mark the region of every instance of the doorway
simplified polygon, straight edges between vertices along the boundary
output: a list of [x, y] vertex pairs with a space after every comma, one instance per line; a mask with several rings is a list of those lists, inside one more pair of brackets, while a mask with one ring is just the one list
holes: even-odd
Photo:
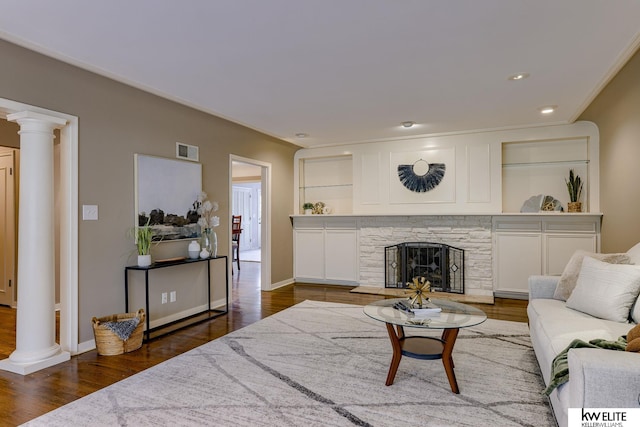
[[[242, 219], [240, 239], [240, 262], [250, 261], [259, 262], [260, 274], [260, 289], [265, 290], [271, 290], [270, 257], [270, 202], [269, 198], [270, 188], [271, 164], [256, 160], [230, 155], [229, 223], [233, 215], [241, 215]], [[230, 258], [231, 268], [235, 268], [232, 255]]]
[[[232, 215], [242, 217], [242, 232], [239, 236], [240, 257], [242, 261], [260, 262], [261, 248], [261, 216], [260, 212], [261, 200], [261, 182], [238, 181], [238, 178], [234, 174]], [[234, 172], [237, 168], [234, 165]], [[257, 168], [259, 173], [261, 168]]]
[[16, 264], [17, 241], [16, 234], [16, 205], [15, 191], [16, 163], [16, 159], [18, 158], [17, 149], [6, 147], [0, 147], [0, 305], [15, 307], [16, 299], [16, 282], [15, 278]]

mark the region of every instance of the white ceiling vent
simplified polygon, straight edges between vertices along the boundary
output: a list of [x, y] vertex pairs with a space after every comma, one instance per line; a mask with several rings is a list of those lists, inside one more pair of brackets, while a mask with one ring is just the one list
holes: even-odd
[[199, 147], [186, 144], [178, 142], [176, 142], [176, 157], [182, 159], [193, 161], [199, 161]]

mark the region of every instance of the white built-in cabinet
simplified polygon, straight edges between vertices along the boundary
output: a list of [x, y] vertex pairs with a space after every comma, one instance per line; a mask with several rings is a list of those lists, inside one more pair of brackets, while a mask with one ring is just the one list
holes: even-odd
[[542, 215], [530, 215], [494, 216], [493, 221], [494, 259], [494, 291], [497, 296], [526, 296], [528, 292], [528, 279], [530, 275], [560, 275], [570, 258], [576, 250], [595, 252], [599, 251], [601, 214], [544, 214]]
[[[397, 216], [399, 221], [389, 223], [388, 227], [416, 227], [411, 220], [417, 216], [492, 216], [493, 289], [496, 295], [527, 296], [528, 277], [533, 274], [560, 274], [575, 250], [600, 251], [599, 178], [599, 136], [597, 126], [589, 121], [566, 125], [445, 135], [421, 136], [406, 139], [302, 149], [296, 153], [294, 163], [294, 203], [292, 216], [294, 239], [294, 280], [322, 283], [358, 284], [360, 269], [370, 281], [370, 265], [359, 266], [361, 253], [365, 258], [372, 250], [381, 251], [386, 242], [382, 239], [376, 248], [359, 248], [359, 218]], [[582, 195], [583, 213], [520, 213], [525, 202], [540, 195], [552, 196], [566, 211], [569, 200], [565, 181], [572, 169], [585, 182]], [[399, 181], [398, 166], [413, 164], [420, 160], [446, 164], [445, 178], [436, 188], [424, 193], [411, 192]], [[316, 203], [321, 201], [331, 208], [332, 215], [302, 215], [304, 202]]]
[[293, 217], [294, 229], [294, 275], [297, 281], [303, 282], [357, 285], [359, 277], [359, 257], [357, 220], [353, 218], [326, 218], [320, 215]]

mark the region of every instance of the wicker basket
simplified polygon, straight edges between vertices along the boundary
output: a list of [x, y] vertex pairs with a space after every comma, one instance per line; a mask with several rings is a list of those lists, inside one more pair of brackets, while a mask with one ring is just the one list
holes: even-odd
[[[117, 355], [136, 350], [142, 346], [145, 313], [143, 309], [139, 309], [137, 313], [116, 314], [99, 318], [93, 317], [92, 322], [97, 350], [99, 355]], [[106, 326], [101, 323], [114, 322], [129, 320], [135, 317], [139, 317], [139, 324], [127, 340], [123, 340]]]

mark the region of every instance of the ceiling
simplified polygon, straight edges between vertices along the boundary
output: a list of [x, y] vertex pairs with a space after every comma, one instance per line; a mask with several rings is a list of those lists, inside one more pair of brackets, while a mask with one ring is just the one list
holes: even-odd
[[[410, 136], [573, 122], [640, 45], [640, 0], [535, 0], [193, 0], [186, 2], [163, 0], [115, 0], [100, 2], [79, 0], [0, 0], [0, 38], [302, 146], [315, 146], [405, 138]], [[539, 108], [556, 104], [557, 112], [541, 116]], [[528, 72], [529, 78], [510, 82], [509, 75]], [[400, 126], [405, 120], [417, 123], [411, 129]]]

